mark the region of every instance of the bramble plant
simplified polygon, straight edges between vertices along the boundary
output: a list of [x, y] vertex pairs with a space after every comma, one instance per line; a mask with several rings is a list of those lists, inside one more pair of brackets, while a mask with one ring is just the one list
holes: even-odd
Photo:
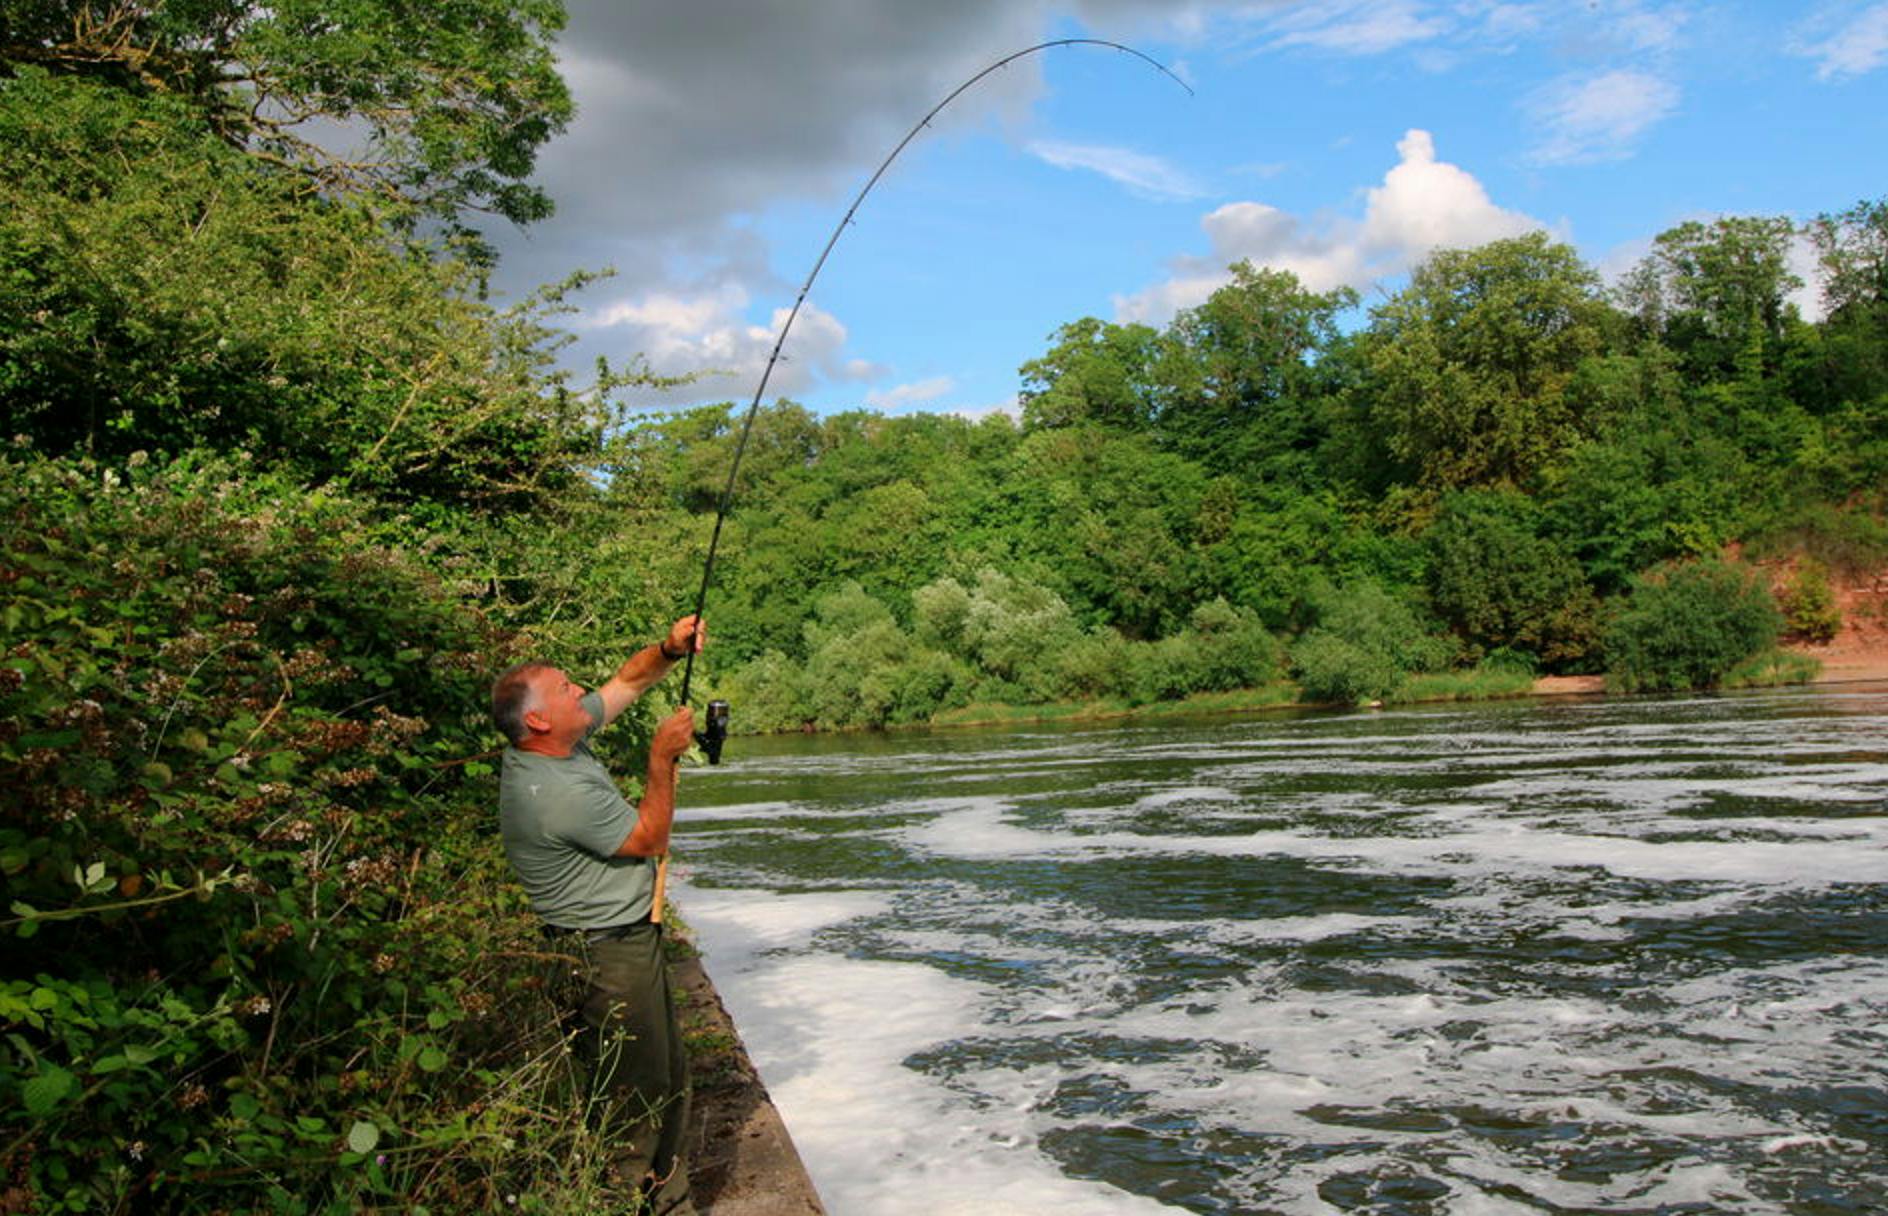
[[231, 460], [137, 467], [122, 478], [93, 464], [22, 457], [0, 466], [0, 785], [0, 854], [9, 967], [0, 985], [0, 1096], [10, 1199], [36, 1211], [349, 1211], [389, 1204], [447, 1212], [495, 1206], [494, 1197], [595, 1195], [581, 1163], [594, 1148], [572, 1104], [541, 1101], [567, 1071], [533, 964], [543, 949], [489, 839], [489, 729], [482, 709], [491, 662], [510, 648], [504, 636], [407, 557], [373, 543], [360, 505], [248, 474]]

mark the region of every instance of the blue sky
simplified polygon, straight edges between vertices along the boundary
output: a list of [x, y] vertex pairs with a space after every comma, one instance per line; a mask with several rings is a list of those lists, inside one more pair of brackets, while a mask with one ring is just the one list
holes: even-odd
[[[1020, 363], [1042, 354], [1055, 327], [1086, 315], [1161, 325], [1223, 283], [1234, 259], [1293, 270], [1318, 289], [1347, 284], [1377, 301], [1430, 251], [1546, 228], [1609, 274], [1628, 268], [1657, 233], [1684, 220], [1726, 214], [1811, 216], [1888, 194], [1888, 2], [1729, 3], [1346, 0], [1226, 4], [1100, 0], [1078, 5], [1023, 1], [632, 4], [578, 0], [560, 45], [580, 117], [539, 159], [560, 214], [524, 233], [502, 232], [500, 289], [514, 293], [582, 267], [614, 266], [617, 275], [578, 296], [576, 363], [642, 354], [659, 373], [702, 375], [691, 387], [635, 399], [668, 407], [751, 397], [780, 318], [852, 196], [912, 123], [965, 78], [1008, 53], [1050, 38], [1091, 37], [1126, 42], [1174, 69], [1194, 94], [1129, 56], [1096, 47], [1055, 48], [1017, 62], [968, 91], [904, 152], [833, 250], [768, 389], [824, 412], [856, 407], [984, 412], [1014, 403]], [[1815, 314], [1813, 280], [1800, 303]]]

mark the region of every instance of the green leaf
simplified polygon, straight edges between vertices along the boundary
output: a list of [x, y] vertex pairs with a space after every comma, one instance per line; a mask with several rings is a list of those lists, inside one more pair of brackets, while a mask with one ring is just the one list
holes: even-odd
[[26, 1081], [21, 1088], [22, 1102], [29, 1116], [35, 1118], [42, 1118], [51, 1113], [60, 1102], [77, 1089], [77, 1080], [71, 1072], [52, 1065], [45, 1071]]
[[240, 1092], [232, 1096], [230, 1103], [230, 1113], [236, 1119], [247, 1122], [255, 1118], [261, 1109], [261, 1104], [253, 1095]]
[[380, 1130], [373, 1122], [361, 1120], [353, 1123], [347, 1135], [347, 1143], [350, 1150], [355, 1153], [366, 1154], [372, 1151], [380, 1141]]
[[445, 1066], [448, 1058], [446, 1052], [435, 1046], [427, 1046], [419, 1054], [417, 1060], [419, 1067], [424, 1071], [429, 1073], [438, 1071]]

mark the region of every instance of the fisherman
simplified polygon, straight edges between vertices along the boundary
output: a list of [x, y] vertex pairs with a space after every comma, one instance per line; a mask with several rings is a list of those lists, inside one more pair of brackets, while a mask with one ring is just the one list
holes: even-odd
[[492, 687], [492, 718], [511, 745], [504, 751], [499, 795], [500, 827], [507, 856], [548, 935], [577, 959], [573, 1046], [589, 1078], [591, 1114], [612, 1121], [612, 1166], [619, 1184], [638, 1194], [653, 1212], [681, 1216], [694, 1213], [681, 1154], [688, 1121], [688, 1071], [661, 946], [661, 909], [656, 906], [658, 860], [667, 850], [674, 807], [677, 762], [693, 741], [693, 713], [685, 704], [659, 725], [652, 740], [642, 798], [632, 808], [586, 741], [668, 673], [674, 664], [705, 644], [705, 634], [692, 614], [675, 622], [664, 639], [633, 654], [602, 687], [586, 693], [556, 667], [530, 661], [504, 672]]

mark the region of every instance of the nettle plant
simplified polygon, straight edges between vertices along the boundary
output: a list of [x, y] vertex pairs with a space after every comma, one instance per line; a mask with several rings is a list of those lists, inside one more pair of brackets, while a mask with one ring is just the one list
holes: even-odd
[[[0, 871], [5, 887], [0, 926], [0, 1209], [49, 1211], [348, 1210], [390, 1202], [469, 1210], [584, 1155], [565, 1106], [529, 1100], [566, 1070], [532, 967], [496, 963], [538, 951], [489, 830], [491, 736], [481, 707], [491, 669], [508, 658], [509, 640], [401, 553], [375, 543], [357, 506], [242, 473], [241, 462], [135, 469], [119, 478], [87, 463], [15, 458], [0, 467]], [[538, 1157], [517, 1150], [522, 1128], [537, 1126]]]

